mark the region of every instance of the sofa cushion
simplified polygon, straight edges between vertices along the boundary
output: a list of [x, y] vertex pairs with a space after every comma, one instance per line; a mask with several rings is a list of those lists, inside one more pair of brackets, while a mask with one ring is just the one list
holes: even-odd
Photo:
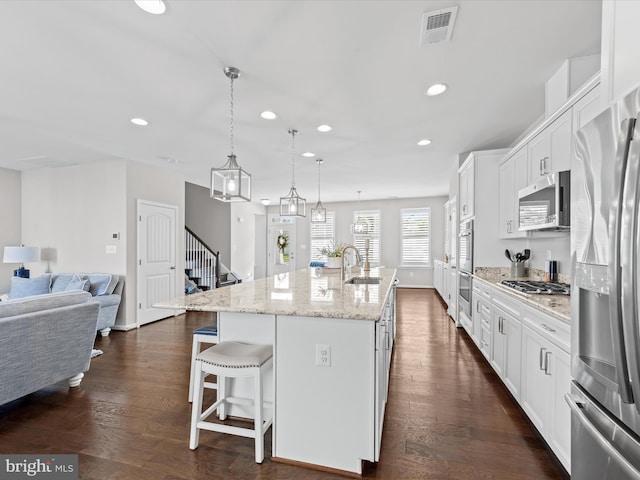
[[66, 291], [80, 290], [88, 292], [90, 289], [90, 283], [88, 278], [78, 275], [74, 275], [72, 279], [68, 282], [65, 288], [65, 292]]
[[102, 295], [94, 297], [93, 300], [95, 300], [99, 302], [101, 306], [102, 307], [106, 307], [114, 305], [119, 305], [121, 299], [120, 295], [115, 295], [111, 294], [113, 295]]
[[14, 299], [6, 301], [0, 302], [0, 318], [4, 318], [45, 310], [88, 302], [93, 297], [87, 292], [71, 291], [59, 293], [39, 295], [26, 298]]
[[19, 298], [50, 293], [51, 289], [51, 274], [44, 274], [39, 277], [31, 278], [12, 277], [11, 281], [10, 298], [14, 299]]
[[57, 293], [65, 291], [67, 286], [71, 281], [74, 277], [75, 274], [67, 273], [52, 275], [51, 288], [51, 293]]
[[117, 285], [119, 280], [119, 276], [117, 275], [112, 275], [112, 278], [103, 295], [109, 295], [113, 294]]
[[89, 292], [94, 296], [105, 295], [108, 289], [113, 277], [111, 274], [82, 274], [87, 276], [90, 282], [90, 287]]

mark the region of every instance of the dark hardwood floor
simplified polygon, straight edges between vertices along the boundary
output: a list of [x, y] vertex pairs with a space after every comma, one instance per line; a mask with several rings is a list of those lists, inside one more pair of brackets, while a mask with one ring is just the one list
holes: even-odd
[[[253, 440], [202, 431], [199, 449], [193, 452], [188, 449], [190, 406], [187, 400], [192, 329], [211, 322], [210, 314], [190, 313], [157, 322], [129, 332], [113, 332], [109, 337], [96, 339], [96, 346], [105, 353], [95, 358], [79, 389], [53, 386], [0, 407], [0, 453], [74, 453], [79, 455], [80, 478], [101, 480], [120, 479], [330, 479], [343, 477], [271, 461], [271, 431], [267, 433], [264, 464], [254, 464]], [[456, 328], [445, 312], [443, 305], [433, 290], [398, 289], [398, 335], [394, 352], [380, 463], [365, 463], [364, 477], [392, 479], [462, 479], [531, 480], [568, 478], [511, 396], [465, 332]]]

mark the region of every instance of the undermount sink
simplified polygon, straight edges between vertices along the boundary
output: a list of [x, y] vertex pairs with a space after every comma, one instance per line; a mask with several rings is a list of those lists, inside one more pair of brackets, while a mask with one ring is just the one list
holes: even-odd
[[380, 284], [383, 278], [379, 277], [353, 277], [345, 281], [345, 284]]

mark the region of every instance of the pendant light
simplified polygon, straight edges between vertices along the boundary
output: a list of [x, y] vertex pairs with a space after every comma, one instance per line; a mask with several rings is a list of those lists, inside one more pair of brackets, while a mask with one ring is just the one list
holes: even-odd
[[[371, 225], [363, 218], [358, 214], [355, 221], [351, 226], [351, 233], [358, 235], [369, 235], [373, 230]], [[361, 192], [359, 189], [358, 194], [358, 211], [360, 211], [360, 196]]]
[[299, 132], [294, 129], [287, 130], [292, 136], [292, 181], [290, 190], [287, 196], [280, 198], [280, 216], [306, 217], [306, 199], [299, 196], [295, 187], [295, 136]]
[[314, 208], [311, 209], [311, 223], [326, 223], [326, 217], [327, 211], [323, 206], [320, 199], [320, 167], [324, 160], [319, 158], [315, 160], [318, 165], [318, 201]]
[[251, 201], [251, 175], [241, 168], [238, 164], [234, 153], [233, 132], [233, 110], [234, 106], [233, 87], [234, 80], [239, 78], [240, 72], [237, 68], [231, 67], [224, 68], [225, 75], [230, 79], [231, 88], [230, 89], [231, 96], [230, 109], [230, 140], [231, 152], [227, 157], [227, 161], [221, 168], [211, 168], [211, 186], [210, 197], [224, 202], [239, 201]]

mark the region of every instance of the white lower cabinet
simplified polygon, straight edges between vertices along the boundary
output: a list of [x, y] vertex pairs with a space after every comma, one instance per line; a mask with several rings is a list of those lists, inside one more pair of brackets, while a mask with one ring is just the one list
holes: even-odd
[[526, 308], [523, 319], [522, 338], [522, 380], [520, 404], [566, 469], [570, 473], [571, 429], [571, 417], [569, 408], [563, 397], [569, 390], [571, 375], [570, 371], [569, 336], [568, 326], [564, 325], [558, 320], [541, 312]]
[[474, 328], [478, 329], [476, 344], [516, 400], [566, 469], [570, 474], [571, 428], [571, 413], [563, 397], [570, 387], [570, 324], [528, 305], [517, 298], [474, 278], [472, 303]]

